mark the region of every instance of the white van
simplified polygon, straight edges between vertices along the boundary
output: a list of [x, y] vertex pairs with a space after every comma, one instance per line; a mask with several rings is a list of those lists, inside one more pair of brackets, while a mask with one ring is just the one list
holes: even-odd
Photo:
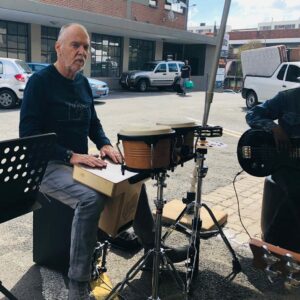
[[4, 108], [6, 109], [15, 107], [23, 98], [23, 93], [27, 82], [32, 72], [29, 66], [23, 61], [18, 59], [4, 58], [0, 58], [0, 108]]

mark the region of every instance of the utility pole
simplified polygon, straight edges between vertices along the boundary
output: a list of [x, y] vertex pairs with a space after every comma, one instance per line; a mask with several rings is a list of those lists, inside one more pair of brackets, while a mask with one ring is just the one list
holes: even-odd
[[187, 0], [186, 3], [186, 30], [188, 30], [188, 20], [189, 6], [189, 0]]
[[226, 25], [230, 7], [231, 3], [231, 0], [225, 0], [222, 17], [220, 28], [219, 32], [217, 36], [217, 41], [214, 59], [213, 62], [210, 76], [208, 86], [205, 97], [205, 105], [202, 126], [206, 126], [207, 124], [210, 108], [213, 99], [215, 83], [216, 76], [219, 60], [220, 52], [222, 47], [224, 36], [226, 29]]

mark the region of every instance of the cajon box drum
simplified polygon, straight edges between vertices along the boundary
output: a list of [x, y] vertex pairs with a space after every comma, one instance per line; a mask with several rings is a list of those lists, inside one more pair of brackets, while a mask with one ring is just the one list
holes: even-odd
[[113, 237], [115, 236], [124, 229], [131, 225], [131, 224], [134, 219], [143, 180], [132, 184], [131, 185], [130, 180], [137, 176], [137, 173], [127, 171], [124, 175], [122, 175], [121, 166], [108, 162], [106, 169], [98, 169], [80, 166], [74, 166], [73, 178], [81, 183], [86, 185], [96, 190], [109, 197], [99, 220], [99, 227], [105, 232]]
[[176, 164], [179, 164], [193, 158], [194, 150], [194, 131], [201, 125], [191, 120], [165, 120], [163, 121], [157, 122], [157, 125], [161, 125], [168, 126], [175, 130], [175, 140], [174, 155], [173, 159]]
[[168, 126], [157, 126], [147, 127], [133, 126], [122, 130], [118, 135], [118, 141], [122, 140], [125, 164], [127, 169], [139, 172], [144, 170], [167, 169], [172, 165], [172, 155], [175, 132]]

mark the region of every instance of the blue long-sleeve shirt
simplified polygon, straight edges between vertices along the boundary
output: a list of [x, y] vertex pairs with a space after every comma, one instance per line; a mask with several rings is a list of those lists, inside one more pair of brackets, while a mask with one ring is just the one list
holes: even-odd
[[59, 73], [52, 64], [46, 68], [32, 75], [27, 84], [25, 90], [21, 108], [19, 130], [20, 137], [53, 132], [57, 134], [57, 142], [52, 159], [65, 161], [67, 150], [71, 150], [77, 153], [85, 154], [88, 153], [88, 136], [95, 143], [98, 149], [111, 142], [106, 136], [96, 113], [94, 106], [92, 93], [88, 81], [82, 74], [78, 73], [74, 80], [67, 79]]
[[275, 120], [278, 120], [278, 123], [290, 137], [300, 137], [300, 88], [292, 89], [278, 93], [274, 98], [268, 100], [261, 104], [256, 106], [249, 111], [246, 115], [246, 120], [248, 124], [251, 128], [260, 129], [270, 132], [274, 126], [276, 126]]

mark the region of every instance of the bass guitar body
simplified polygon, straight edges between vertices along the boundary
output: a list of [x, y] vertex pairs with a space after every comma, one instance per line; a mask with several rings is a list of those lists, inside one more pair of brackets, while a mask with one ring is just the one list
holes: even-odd
[[299, 140], [293, 140], [291, 149], [285, 152], [278, 152], [276, 148], [275, 142], [272, 134], [262, 130], [248, 129], [241, 137], [238, 143], [237, 150], [237, 155], [239, 163], [244, 171], [253, 176], [262, 177], [268, 176], [281, 167], [286, 166], [293, 168], [299, 168], [300, 147], [296, 148], [299, 144]]

